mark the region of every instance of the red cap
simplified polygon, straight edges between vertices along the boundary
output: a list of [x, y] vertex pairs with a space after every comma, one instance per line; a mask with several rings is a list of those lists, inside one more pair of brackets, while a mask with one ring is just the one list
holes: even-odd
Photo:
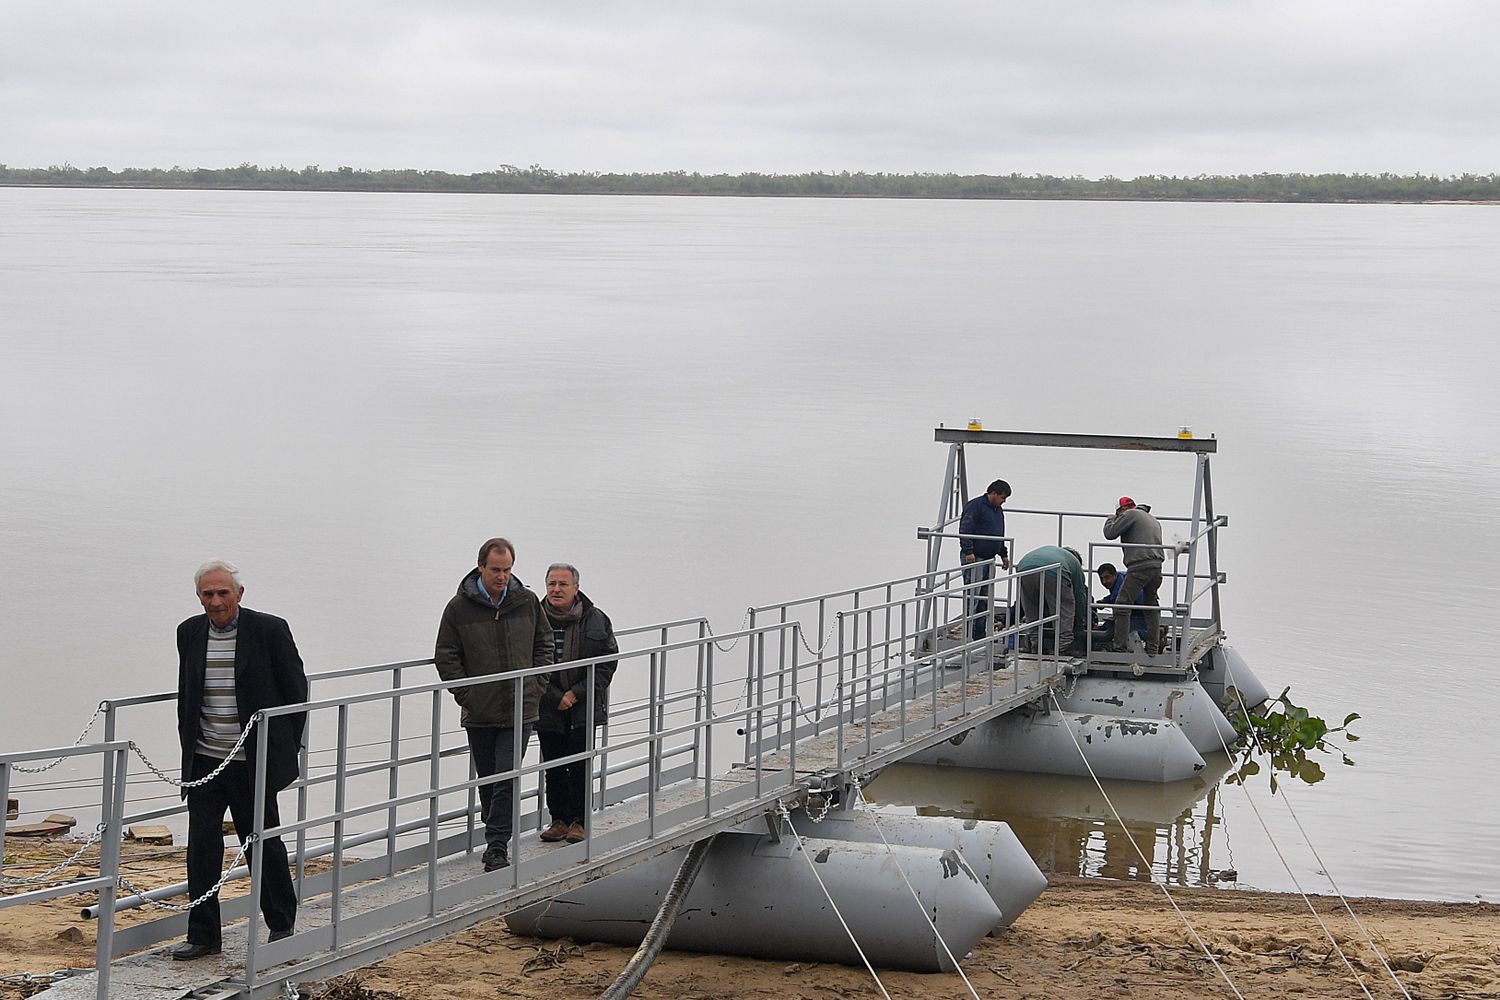
[[1117, 507], [1122, 508], [1131, 507], [1135, 507], [1135, 501], [1131, 498], [1127, 496], [1119, 497]]

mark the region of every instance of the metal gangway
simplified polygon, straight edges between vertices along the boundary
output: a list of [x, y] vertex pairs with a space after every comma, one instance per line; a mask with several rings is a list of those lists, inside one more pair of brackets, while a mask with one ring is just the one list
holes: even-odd
[[[101, 701], [102, 740], [68, 747], [0, 753], [0, 795], [24, 786], [25, 775], [56, 766], [97, 784], [97, 824], [71, 861], [97, 848], [98, 875], [68, 881], [67, 861], [42, 875], [6, 876], [0, 909], [83, 893], [98, 895], [83, 914], [98, 920], [96, 971], [51, 986], [48, 997], [269, 997], [358, 968], [727, 830], [774, 827], [783, 809], [850, 807], [853, 790], [882, 767], [1027, 705], [1044, 711], [1051, 686], [1090, 669], [1174, 670], [1170, 664], [1060, 659], [1043, 641], [1056, 615], [1024, 623], [975, 609], [980, 589], [1012, 595], [1023, 574], [991, 565], [993, 580], [966, 582], [960, 568], [939, 568], [938, 550], [956, 514], [949, 500], [966, 492], [962, 447], [983, 437], [939, 429], [938, 441], [952, 440], [938, 524], [918, 531], [930, 549], [925, 573], [748, 610], [740, 629], [716, 636], [703, 616], [618, 631], [619, 657], [577, 661], [592, 673], [602, 661], [618, 659], [610, 718], [575, 756], [540, 762], [535, 743], [516, 768], [483, 781], [515, 780], [510, 868], [484, 873], [475, 778], [451, 693], [492, 678], [442, 682], [428, 658], [312, 673], [308, 703], [259, 712], [246, 730], [263, 768], [268, 719], [300, 711], [308, 714], [301, 778], [280, 796], [282, 824], [269, 826], [260, 807], [221, 880], [225, 951], [219, 956], [174, 964], [160, 945], [180, 940], [186, 927], [186, 883], [141, 892], [122, 869], [120, 843], [127, 827], [181, 818], [175, 775], [159, 763], [176, 759], [174, 691]], [[569, 845], [542, 844], [544, 771], [584, 760], [590, 777], [585, 841]], [[1206, 538], [1212, 568], [1214, 529], [1225, 522], [1194, 510], [1181, 599], [1172, 599], [1175, 669], [1187, 670], [1204, 634], [1217, 634], [1217, 578], [1211, 620], [1194, 619], [1197, 550]], [[256, 905], [263, 872], [261, 843], [281, 836], [292, 856], [300, 906], [294, 935], [269, 943]], [[144, 907], [161, 915], [123, 924], [119, 914]], [[1062, 521], [1107, 515], [1037, 511]], [[1206, 488], [1208, 448], [1198, 448], [1200, 480]], [[1046, 580], [1058, 607], [1061, 580]], [[977, 616], [984, 635], [969, 639]]]

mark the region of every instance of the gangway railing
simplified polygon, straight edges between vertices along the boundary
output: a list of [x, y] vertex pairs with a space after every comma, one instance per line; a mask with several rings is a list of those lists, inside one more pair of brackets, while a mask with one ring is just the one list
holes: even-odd
[[[805, 795], [815, 775], [862, 767], [917, 737], [937, 740], [951, 720], [1022, 697], [1042, 697], [1027, 687], [1057, 677], [1058, 661], [1027, 668], [1025, 680], [1007, 644], [1021, 625], [968, 641], [973, 583], [928, 590], [921, 575], [751, 610], [749, 627], [715, 637], [701, 618], [625, 631], [620, 654], [574, 662], [592, 676], [602, 663], [619, 660], [617, 676], [645, 673], [648, 693], [640, 704], [619, 706], [610, 728], [589, 726], [585, 750], [548, 762], [517, 753], [515, 768], [486, 778], [474, 776], [465, 746], [449, 739], [453, 691], [494, 682], [494, 677], [410, 683], [431, 660], [410, 660], [313, 674], [315, 684], [380, 677], [380, 686], [256, 713], [247, 738], [257, 740], [255, 817], [244, 838], [248, 863], [225, 877], [248, 877], [249, 893], [221, 904], [225, 922], [247, 918], [242, 993], [267, 996], [290, 977], [330, 974], [459, 925], [542, 898], [650, 855], [707, 835]], [[185, 925], [182, 884], [116, 898], [120, 833], [132, 824], [171, 816], [182, 807], [139, 810], [126, 801], [129, 755], [145, 756], [135, 742], [120, 738], [129, 710], [174, 696], [152, 695], [105, 702], [103, 712], [112, 740], [86, 747], [0, 756], [0, 773], [8, 784], [10, 761], [109, 753], [107, 795], [101, 799], [101, 835], [112, 847], [97, 877], [48, 888], [49, 896], [98, 891], [100, 997], [107, 994], [109, 958], [179, 936]], [[321, 734], [333, 745], [302, 754], [332, 752], [333, 763], [294, 782], [296, 816], [268, 826], [263, 795], [269, 719], [306, 711], [310, 745]], [[591, 777], [583, 844], [562, 851], [537, 846], [529, 834], [541, 825], [541, 796], [523, 813], [524, 792], [549, 769], [584, 762]], [[262, 944], [258, 933], [264, 842], [275, 835], [296, 846], [297, 888], [307, 916], [290, 938]], [[512, 803], [512, 866], [499, 874], [483, 873], [470, 855], [484, 842], [474, 820], [477, 789], [504, 780], [521, 786]], [[116, 909], [141, 905], [174, 908], [169, 916], [116, 929]], [[822, 605], [827, 625], [814, 655], [798, 614]], [[743, 734], [744, 759], [730, 762], [723, 750]], [[505, 680], [542, 676], [551, 666], [506, 674]], [[925, 631], [913, 627], [923, 605], [932, 609]], [[354, 858], [352, 849], [382, 846], [377, 856]], [[381, 749], [372, 760], [359, 759], [356, 747]], [[964, 640], [933, 641], [956, 628]], [[151, 770], [171, 784], [175, 779], [148, 760]], [[330, 860], [327, 870], [311, 871], [309, 861]], [[733, 706], [714, 695], [735, 688]], [[0, 906], [40, 898], [17, 895]]]
[[[12, 771], [24, 762], [45, 760], [50, 761], [97, 757], [101, 768], [99, 813], [101, 818], [94, 832], [71, 858], [41, 875], [4, 876], [4, 856], [6, 819], [0, 819], [0, 882], [4, 888], [20, 890], [0, 896], [0, 910], [53, 899], [82, 892], [97, 892], [101, 906], [112, 911], [119, 880], [121, 843], [124, 833], [123, 815], [129, 744], [123, 741], [107, 741], [102, 743], [27, 751], [0, 753], [0, 801], [6, 800], [10, 792]], [[110, 962], [114, 953], [113, 920], [102, 923], [96, 942], [96, 967], [98, 971], [98, 998], [107, 998], [110, 987]], [[96, 877], [73, 880], [60, 885], [47, 885], [54, 875], [76, 862], [96, 843], [99, 847], [99, 873]]]

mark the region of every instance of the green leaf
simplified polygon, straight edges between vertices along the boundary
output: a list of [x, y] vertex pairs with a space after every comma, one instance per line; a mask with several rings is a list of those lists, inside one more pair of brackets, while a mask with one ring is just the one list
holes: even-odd
[[1342, 725], [1346, 727], [1352, 722], [1361, 718], [1361, 716], [1357, 713], [1350, 713], [1344, 720]]

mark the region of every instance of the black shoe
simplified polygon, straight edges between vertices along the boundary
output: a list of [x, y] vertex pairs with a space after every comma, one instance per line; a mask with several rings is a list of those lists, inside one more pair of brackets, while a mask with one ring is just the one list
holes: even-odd
[[492, 872], [509, 867], [510, 862], [507, 853], [504, 849], [492, 849], [486, 851], [482, 857], [482, 863], [485, 872]]
[[172, 950], [171, 956], [174, 961], [187, 961], [194, 960], [208, 956], [220, 954], [222, 949], [220, 944], [209, 945], [185, 941]]
[[288, 938], [293, 935], [294, 929], [289, 928], [284, 930], [275, 930], [271, 931], [268, 937], [268, 943]]

